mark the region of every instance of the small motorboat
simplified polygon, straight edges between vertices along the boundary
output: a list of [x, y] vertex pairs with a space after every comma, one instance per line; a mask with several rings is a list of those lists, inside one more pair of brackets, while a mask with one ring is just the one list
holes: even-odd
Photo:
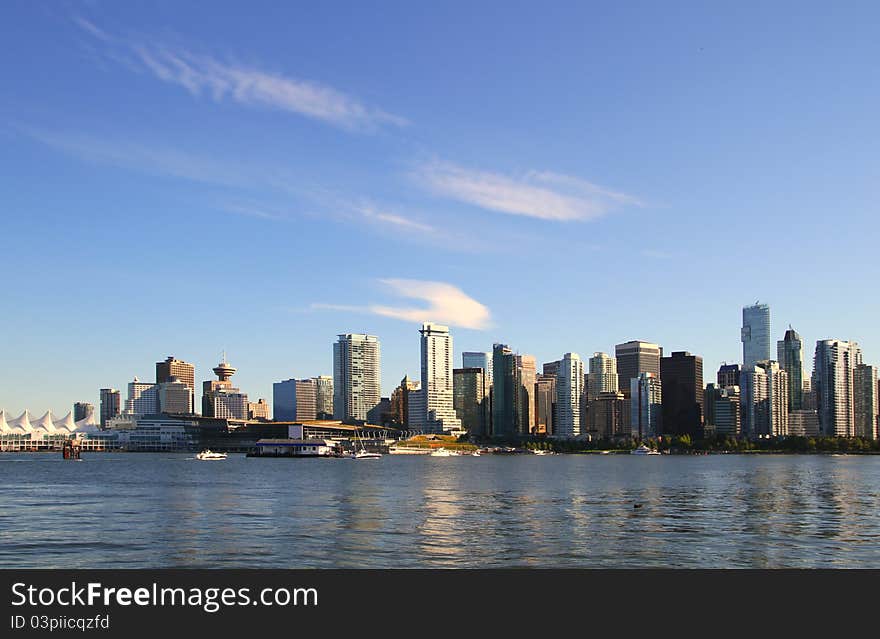
[[660, 452], [652, 449], [643, 444], [640, 445], [640, 446], [630, 452], [630, 454], [635, 455], [660, 455]]
[[368, 451], [366, 450], [360, 450], [350, 454], [349, 457], [353, 459], [377, 459], [382, 457], [382, 454]]
[[208, 449], [196, 454], [196, 459], [201, 460], [223, 460], [227, 459], [227, 454], [220, 452], [214, 452]]
[[442, 447], [432, 451], [430, 455], [437, 457], [443, 457], [458, 456], [458, 453], [451, 451]]
[[479, 451], [480, 450], [474, 450], [471, 454], [471, 456], [478, 457], [482, 456], [481, 455]]

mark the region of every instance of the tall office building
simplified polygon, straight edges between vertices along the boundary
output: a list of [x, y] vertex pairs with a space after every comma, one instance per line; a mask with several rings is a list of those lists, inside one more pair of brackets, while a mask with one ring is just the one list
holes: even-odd
[[315, 379], [289, 379], [273, 383], [273, 413], [275, 421], [300, 421], [317, 419], [317, 384]]
[[771, 330], [770, 309], [767, 304], [757, 303], [751, 306], [743, 307], [742, 312], [741, 340], [743, 345], [743, 367], [754, 366], [758, 361], [773, 360], [773, 354], [771, 348]]
[[251, 404], [249, 401], [247, 393], [242, 392], [239, 388], [229, 387], [216, 390], [213, 399], [212, 413], [214, 418], [224, 419], [247, 420], [250, 415]]
[[542, 374], [546, 376], [551, 376], [556, 377], [558, 373], [561, 364], [561, 360], [558, 360], [550, 362], [544, 363], [542, 366]]
[[488, 435], [487, 413], [489, 406], [489, 388], [486, 382], [486, 377], [481, 366], [480, 367], [453, 369], [454, 385], [454, 406], [462, 427], [471, 435], [480, 436]]
[[248, 420], [257, 420], [266, 421], [271, 418], [269, 406], [264, 398], [259, 398], [257, 402], [248, 402]]
[[102, 388], [100, 391], [100, 424], [102, 428], [106, 427], [107, 422], [121, 414], [121, 394], [119, 390], [111, 388]]
[[876, 366], [860, 364], [855, 367], [853, 376], [854, 390], [854, 432], [856, 436], [872, 439], [878, 439], [878, 414], [880, 410], [878, 402], [878, 371]]
[[315, 382], [316, 396], [316, 418], [329, 420], [333, 418], [333, 376], [318, 376], [313, 378]]
[[652, 373], [641, 373], [638, 378], [631, 379], [630, 400], [630, 419], [632, 436], [641, 439], [657, 437], [663, 433], [662, 426], [662, 389], [661, 380]]
[[804, 371], [803, 365], [804, 355], [803, 342], [800, 335], [790, 327], [785, 333], [784, 339], [777, 342], [777, 360], [781, 368], [785, 370], [788, 376], [788, 383], [789, 411], [803, 409], [803, 401]]
[[490, 387], [493, 381], [493, 356], [491, 352], [462, 352], [462, 368], [482, 368]]
[[461, 422], [456, 415], [453, 392], [453, 339], [447, 326], [427, 322], [422, 324], [420, 331], [421, 363], [421, 385], [425, 395], [426, 407], [426, 428], [432, 432], [438, 432], [460, 430]]
[[190, 363], [169, 356], [165, 361], [156, 363], [156, 384], [169, 383], [174, 376], [186, 385], [190, 390], [190, 402], [189, 409], [185, 412], [190, 414], [195, 413], [195, 382], [194, 365]]
[[566, 353], [561, 360], [557, 375], [556, 389], [557, 393], [556, 408], [556, 421], [554, 427], [554, 436], [565, 438], [573, 438], [581, 435], [581, 398], [584, 391], [583, 387], [584, 379], [583, 363], [577, 353]]
[[125, 413], [128, 415], [154, 415], [159, 413], [158, 389], [158, 385], [145, 382], [140, 382], [136, 376], [132, 382], [128, 382], [128, 396], [125, 405]]
[[89, 418], [94, 415], [94, 405], [87, 402], [76, 402], [73, 406], [73, 417], [74, 421], [78, 421]]
[[503, 344], [494, 344], [493, 349], [492, 433], [496, 437], [512, 437], [517, 435], [518, 415], [516, 388], [516, 357], [509, 347]]
[[556, 374], [552, 375], [538, 374], [536, 382], [536, 400], [535, 404], [536, 408], [536, 431], [541, 434], [551, 435], [554, 431], [556, 400], [556, 389], [557, 379]]
[[156, 384], [156, 389], [158, 404], [158, 412], [165, 414], [192, 414], [193, 400], [192, 388], [183, 381], [172, 375], [169, 380]]
[[427, 413], [425, 395], [421, 388], [421, 382], [415, 382], [413, 387], [407, 389], [406, 394], [407, 418], [407, 425], [410, 430], [423, 431], [426, 429], [426, 421]]
[[862, 363], [861, 349], [857, 343], [841, 340], [817, 340], [814, 361], [812, 383], [821, 435], [830, 436], [850, 437], [855, 435], [854, 394], [854, 372], [857, 366]]
[[629, 401], [622, 392], [601, 393], [597, 399], [590, 403], [588, 422], [589, 434], [601, 438], [610, 439], [631, 436], [632, 432], [631, 419], [627, 405]]
[[221, 362], [212, 370], [218, 378], [215, 380], [207, 380], [203, 382], [202, 405], [202, 416], [215, 417], [214, 408], [216, 393], [222, 389], [233, 389], [233, 384], [231, 378], [237, 370], [227, 362], [224, 352]]
[[334, 360], [334, 418], [340, 420], [350, 420], [365, 421], [370, 410], [379, 404], [381, 398], [380, 343], [376, 336], [361, 334], [340, 334], [333, 348]]
[[664, 433], [682, 435], [686, 434], [696, 437], [702, 437], [702, 412], [704, 395], [702, 357], [679, 351], [673, 352], [671, 356], [660, 358], [660, 377], [662, 384], [662, 400], [663, 410], [662, 425]]
[[725, 388], [735, 386], [739, 386], [740, 380], [740, 365], [735, 363], [731, 364], [724, 363], [719, 368], [716, 379], [718, 388]]
[[597, 352], [589, 359], [589, 372], [587, 378], [587, 401], [590, 402], [598, 398], [599, 394], [605, 392], [617, 392], [619, 388], [619, 383], [617, 367], [617, 360], [604, 352]]
[[660, 361], [663, 354], [662, 348], [657, 344], [634, 340], [616, 345], [615, 350], [618, 378], [618, 389], [628, 394], [630, 390], [631, 380], [638, 377], [641, 373], [651, 373], [660, 377]]
[[744, 367], [740, 376], [741, 383], [740, 394], [742, 434], [749, 437], [776, 436], [784, 436], [789, 434], [789, 419], [788, 376], [786, 371], [779, 366], [778, 362], [770, 360], [763, 360], [754, 365]]
[[527, 435], [535, 432], [535, 415], [536, 411], [535, 404], [536, 361], [533, 355], [516, 355], [516, 362], [517, 377], [516, 390], [518, 397], [519, 412], [518, 429], [520, 434]]
[[727, 436], [735, 437], [741, 435], [741, 417], [740, 386], [721, 387], [714, 384], [708, 384], [704, 393], [705, 431]]

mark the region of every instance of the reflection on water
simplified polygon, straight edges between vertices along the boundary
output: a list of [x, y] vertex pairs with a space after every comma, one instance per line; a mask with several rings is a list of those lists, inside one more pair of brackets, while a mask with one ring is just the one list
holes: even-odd
[[880, 456], [718, 456], [643, 458], [628, 456], [514, 456], [449, 458], [388, 456], [376, 461], [253, 459], [233, 454], [225, 462], [202, 463], [180, 454], [86, 454], [78, 464], [48, 454], [0, 455], [0, 478], [5, 490], [0, 515], [0, 567], [582, 567], [603, 566], [738, 567], [879, 567], [880, 559]]

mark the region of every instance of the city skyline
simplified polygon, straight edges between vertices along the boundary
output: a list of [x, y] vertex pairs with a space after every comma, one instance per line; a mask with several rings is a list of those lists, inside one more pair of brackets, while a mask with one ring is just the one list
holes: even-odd
[[[411, 328], [426, 320], [450, 326], [455, 333], [456, 366], [463, 351], [489, 352], [496, 342], [547, 363], [567, 352], [613, 354], [615, 345], [634, 338], [702, 356], [708, 382], [721, 362], [741, 361], [740, 308], [756, 300], [771, 304], [773, 346], [790, 323], [804, 340], [806, 368], [818, 339], [856, 340], [869, 363], [880, 360], [874, 241], [878, 233], [874, 145], [880, 88], [865, 80], [880, 50], [874, 31], [880, 6], [842, 13], [831, 7], [711, 7], [682, 3], [683, 21], [661, 6], [598, 7], [574, 2], [560, 11], [498, 4], [368, 8], [257, 6], [208, 12], [198, 6], [33, 3], [3, 6], [0, 119], [5, 274], [0, 409], [65, 414], [77, 400], [99, 405], [99, 388], [125, 389], [134, 376], [151, 381], [153, 363], [171, 354], [195, 365], [197, 385], [208, 379], [224, 347], [237, 368], [236, 387], [271, 401], [273, 382], [333, 374], [327, 345], [340, 333], [376, 334], [382, 341], [382, 395], [387, 397], [403, 375], [420, 378]], [[506, 277], [510, 254], [519, 256], [515, 277]]]

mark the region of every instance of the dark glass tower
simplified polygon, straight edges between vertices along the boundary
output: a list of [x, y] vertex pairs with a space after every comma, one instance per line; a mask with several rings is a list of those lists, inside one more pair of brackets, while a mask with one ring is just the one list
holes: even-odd
[[698, 438], [703, 436], [702, 422], [704, 394], [703, 383], [702, 357], [686, 352], [673, 352], [670, 357], [663, 357], [660, 361], [660, 373], [662, 385], [662, 420], [664, 433], [680, 435], [687, 434]]

